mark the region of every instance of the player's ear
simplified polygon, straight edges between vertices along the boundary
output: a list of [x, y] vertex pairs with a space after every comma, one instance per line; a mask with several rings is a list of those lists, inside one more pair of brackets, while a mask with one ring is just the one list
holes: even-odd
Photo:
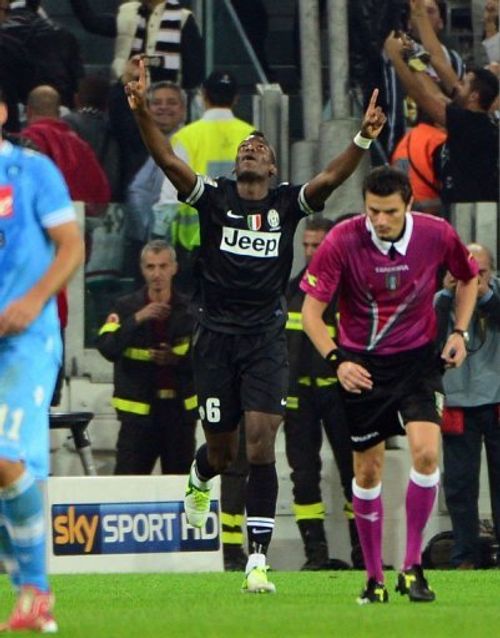
[[413, 205], [414, 201], [414, 197], [412, 196], [409, 201], [407, 205], [406, 211], [408, 212], [412, 210]]
[[0, 126], [3, 126], [7, 120], [8, 114], [6, 105], [2, 102], [0, 102]]
[[272, 164], [270, 167], [269, 172], [269, 177], [272, 177], [276, 175], [277, 173], [277, 169], [276, 165]]

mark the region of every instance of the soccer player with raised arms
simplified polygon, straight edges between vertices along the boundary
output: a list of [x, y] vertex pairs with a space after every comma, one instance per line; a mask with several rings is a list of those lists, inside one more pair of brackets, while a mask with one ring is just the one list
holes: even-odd
[[155, 160], [178, 190], [179, 198], [199, 210], [201, 245], [197, 266], [198, 290], [196, 299], [198, 325], [195, 330], [193, 348], [195, 379], [200, 414], [207, 442], [198, 449], [191, 469], [185, 501], [186, 514], [191, 525], [203, 527], [209, 510], [211, 479], [229, 466], [237, 452], [239, 420], [244, 415], [249, 466], [246, 505], [249, 552], [243, 591], [251, 593], [275, 592], [275, 587], [267, 578], [266, 553], [273, 531], [278, 488], [274, 447], [276, 434], [284, 413], [288, 385], [284, 293], [291, 269], [294, 233], [300, 218], [320, 210], [331, 193], [351, 175], [371, 143], [379, 134], [386, 118], [376, 105], [377, 91], [373, 94], [360, 130], [350, 145], [320, 173], [304, 186], [281, 185], [271, 190], [270, 181], [277, 171], [275, 153], [261, 132], [256, 131], [241, 142], [237, 152], [235, 168], [236, 180], [207, 178], [196, 174], [174, 152], [152, 120], [146, 106], [144, 65], [141, 61], [139, 80], [126, 86], [129, 101], [144, 140]]
[[[304, 329], [320, 353], [331, 362], [340, 383], [354, 452], [353, 507], [368, 578], [366, 587], [358, 599], [359, 604], [387, 602], [388, 596], [382, 569], [382, 538], [383, 506], [381, 497], [385, 439], [400, 432], [400, 423], [406, 428], [412, 462], [406, 498], [407, 540], [404, 563], [397, 582], [397, 591], [408, 596], [411, 601], [430, 602], [436, 597], [424, 577], [421, 565], [422, 534], [433, 508], [439, 481], [438, 456], [443, 395], [441, 365], [460, 366], [466, 356], [466, 332], [475, 304], [477, 293], [477, 266], [451, 225], [438, 217], [411, 212], [412, 196], [410, 184], [406, 175], [392, 168], [382, 167], [374, 170], [365, 178], [363, 190], [366, 213], [337, 225], [325, 238], [308, 267], [301, 284], [306, 296], [303, 306]], [[436, 325], [433, 303], [438, 274], [444, 265], [457, 279], [455, 326], [439, 356], [435, 349]], [[336, 291], [338, 295], [339, 311], [338, 345], [330, 336], [322, 314]]]

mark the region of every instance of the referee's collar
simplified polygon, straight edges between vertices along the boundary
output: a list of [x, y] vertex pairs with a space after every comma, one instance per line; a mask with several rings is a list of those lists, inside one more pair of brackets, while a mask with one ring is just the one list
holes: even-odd
[[378, 237], [367, 214], [365, 220], [366, 227], [374, 244], [380, 252], [387, 256], [392, 246], [401, 255], [406, 255], [406, 254], [413, 229], [413, 218], [410, 212], [406, 212], [405, 217], [405, 229], [403, 235], [398, 241], [394, 242], [383, 240]]

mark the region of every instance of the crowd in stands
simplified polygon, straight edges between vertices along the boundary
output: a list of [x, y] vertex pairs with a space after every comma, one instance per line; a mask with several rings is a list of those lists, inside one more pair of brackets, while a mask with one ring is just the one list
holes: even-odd
[[[197, 211], [178, 201], [176, 191], [148, 153], [127, 102], [124, 86], [138, 76], [138, 60], [145, 55], [150, 83], [148, 98], [152, 118], [179, 154], [198, 174], [230, 177], [238, 144], [255, 128], [236, 117], [234, 110], [238, 95], [237, 81], [229, 72], [217, 71], [205, 77], [204, 42], [194, 15], [177, 0], [147, 0], [122, 2], [115, 14], [96, 11], [88, 0], [69, 0], [72, 10], [86, 31], [114, 39], [113, 59], [108, 75], [86, 75], [78, 39], [44, 13], [42, 0], [0, 0], [0, 81], [8, 106], [9, 118], [4, 128], [7, 137], [49, 156], [61, 170], [73, 200], [86, 202], [86, 216], [100, 217], [109, 202], [118, 202], [123, 207], [125, 248], [121, 272], [141, 286], [141, 250], [152, 240], [166, 240], [177, 250], [176, 283], [181, 293], [192, 292], [199, 236]], [[450, 207], [461, 202], [498, 202], [499, 169], [498, 144], [500, 45], [498, 0], [484, 1], [484, 56], [475, 67], [467, 69], [459, 53], [445, 43], [446, 3], [436, 0], [349, 0], [351, 75], [367, 100], [374, 88], [380, 88], [380, 103], [389, 119], [372, 155], [372, 164], [391, 163], [408, 174], [413, 189], [415, 210], [450, 219]], [[449, 407], [459, 411], [460, 431], [448, 430], [444, 437], [445, 489], [457, 542], [453, 557], [454, 566], [466, 568], [479, 565], [477, 553], [478, 520], [477, 507], [481, 436], [487, 437], [492, 506], [496, 538], [500, 542], [500, 504], [497, 500], [500, 470], [500, 383], [497, 366], [500, 340], [500, 284], [494, 273], [494, 257], [483, 247], [475, 245], [470, 248], [487, 274], [480, 291], [474, 317], [473, 348], [460, 381], [476, 388], [489, 388], [478, 405], [471, 392], [455, 393], [453, 372], [446, 372]], [[301, 484], [301, 452], [293, 408], [289, 405], [288, 454], [295, 471], [295, 513], [311, 570], [328, 568], [329, 561], [323, 524], [324, 509], [318, 487]], [[228, 497], [235, 485], [241, 490], [245, 480], [244, 458], [228, 471], [222, 500], [227, 544], [241, 546], [242, 499]], [[447, 280], [436, 301], [442, 338], [452, 322], [454, 285]], [[188, 92], [200, 88], [205, 112], [196, 122], [188, 122]], [[348, 516], [351, 505], [350, 480], [353, 468], [347, 463], [342, 478]], [[268, 75], [273, 62], [266, 59], [262, 38], [250, 37], [259, 42], [257, 53]], [[307, 472], [319, 475], [318, 450], [313, 448]], [[468, 461], [471, 480], [457, 493], [463, 466]], [[237, 550], [228, 553], [228, 565], [241, 564]], [[232, 2], [242, 16], [251, 3]], [[357, 537], [351, 520], [352, 550], [356, 551]], [[142, 299], [134, 299], [133, 313], [142, 307]], [[100, 336], [101, 342], [112, 342], [112, 335]], [[326, 228], [310, 228], [324, 237]], [[187, 445], [191, 454], [194, 443], [191, 437]], [[61, 317], [66, 303], [60, 298]], [[152, 256], [162, 251], [153, 245]], [[311, 392], [297, 385], [296, 392]], [[143, 466], [152, 469], [149, 457]]]

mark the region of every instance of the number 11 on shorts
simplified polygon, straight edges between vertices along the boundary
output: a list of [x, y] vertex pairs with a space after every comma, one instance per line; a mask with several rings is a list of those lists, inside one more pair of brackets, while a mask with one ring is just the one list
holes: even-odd
[[[9, 408], [7, 404], [2, 404], [0, 407], [0, 436], [5, 436], [10, 440], [18, 440], [21, 426], [24, 415], [24, 410], [19, 408], [10, 412], [10, 423], [6, 424], [9, 418]], [[8, 425], [8, 431], [5, 430], [6, 425]]]

